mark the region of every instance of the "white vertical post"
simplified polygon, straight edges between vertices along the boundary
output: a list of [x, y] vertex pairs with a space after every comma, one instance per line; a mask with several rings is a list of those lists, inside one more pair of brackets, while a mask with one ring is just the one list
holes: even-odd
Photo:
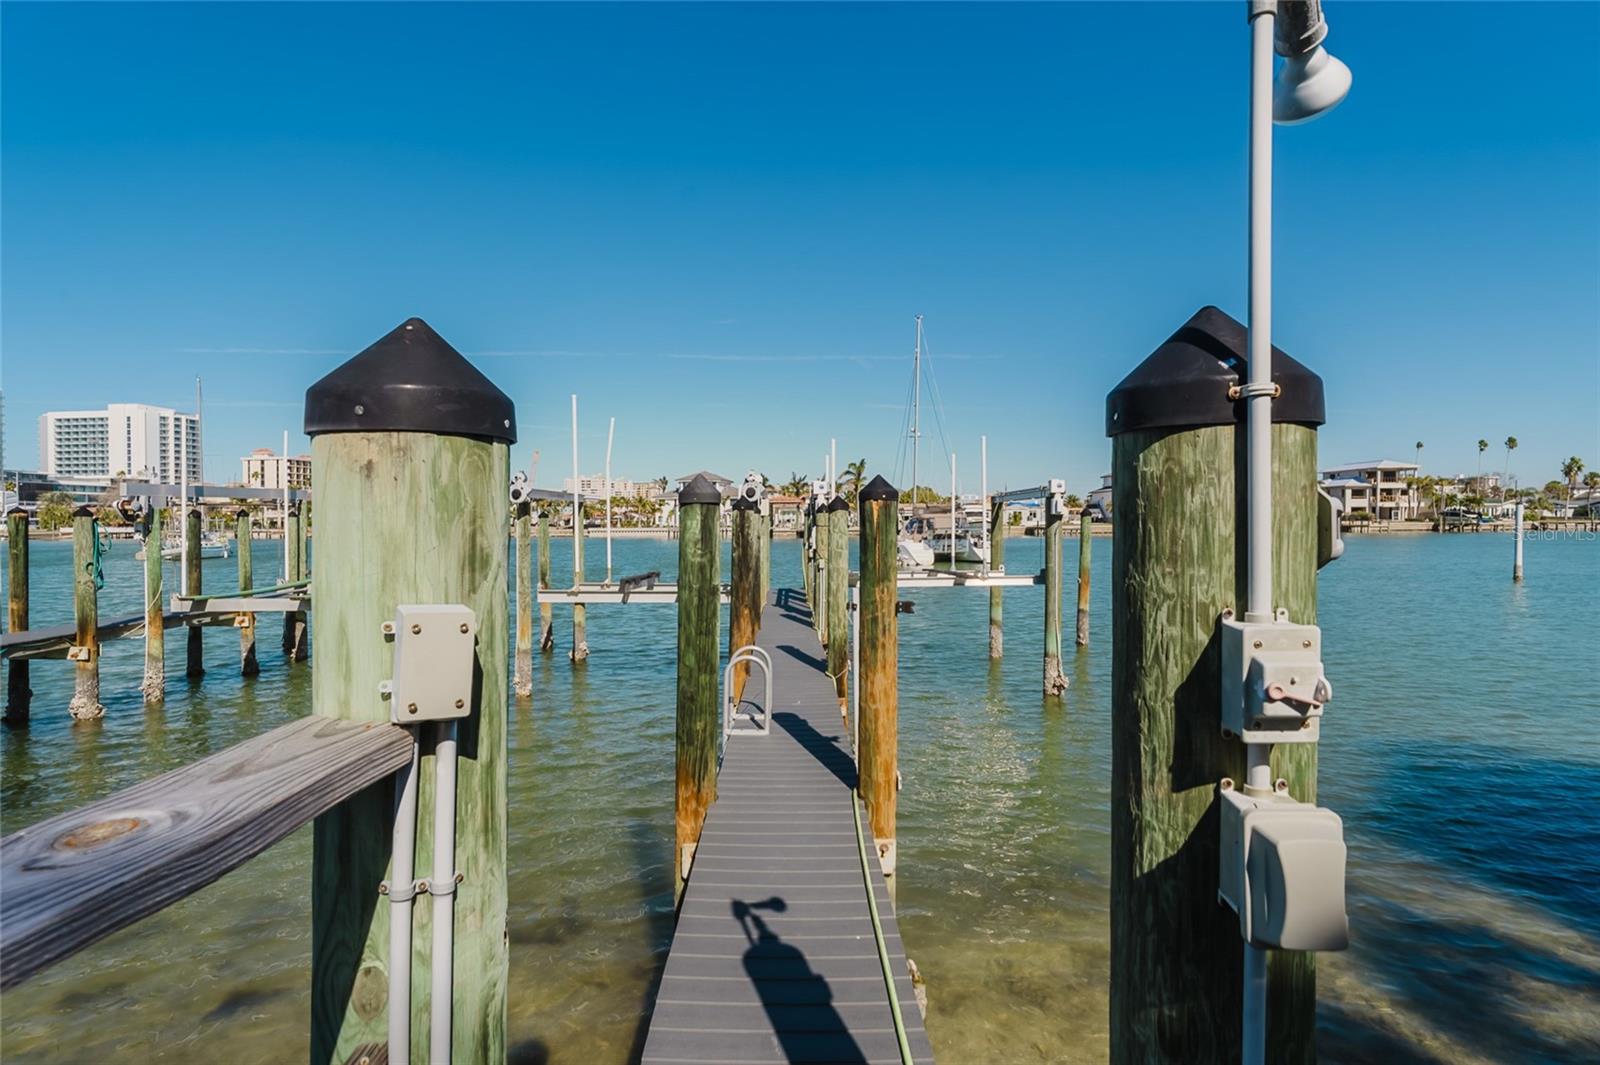
[[615, 418], [611, 417], [609, 422], [605, 469], [606, 503], [605, 517], [606, 527], [606, 585], [610, 585], [612, 581], [612, 501], [611, 468], [612, 447], [614, 439]]
[[447, 1063], [452, 1060], [453, 994], [454, 987], [453, 958], [454, 895], [456, 887], [455, 864], [457, 721], [447, 720], [436, 723], [434, 851], [429, 890], [432, 900], [432, 925], [430, 1062]]
[[1515, 504], [1514, 513], [1514, 557], [1513, 582], [1519, 582], [1523, 581], [1524, 527], [1524, 504], [1520, 500]]
[[980, 437], [981, 464], [980, 493], [984, 527], [989, 534], [984, 539], [984, 549], [981, 555], [983, 577], [988, 577], [990, 570], [990, 558], [992, 554], [992, 530], [988, 530], [990, 508], [987, 481], [987, 435]]
[[410, 765], [395, 776], [395, 816], [392, 834], [392, 875], [387, 887], [390, 906], [388, 1029], [389, 1062], [410, 1062], [412, 919], [414, 888], [414, 862], [420, 747], [416, 730], [412, 727], [412, 750]]
[[582, 517], [579, 486], [578, 429], [578, 395], [571, 394], [571, 438], [572, 442], [573, 500], [573, 582], [575, 589], [579, 583], [581, 570], [580, 541]]
[[953, 568], [957, 560], [956, 553], [957, 477], [957, 459], [956, 452], [952, 450], [951, 455], [951, 486], [950, 509], [951, 519], [950, 542], [950, 562]]
[[187, 511], [189, 507], [188, 477], [189, 459], [187, 440], [187, 425], [179, 418], [173, 418], [178, 436], [178, 448], [180, 471], [180, 504], [174, 517], [179, 526], [181, 546], [179, 560], [180, 591], [185, 598], [191, 594], [188, 582], [188, 569], [186, 562], [189, 546]]
[[829, 466], [829, 482], [830, 498], [837, 493], [837, 470], [836, 447], [836, 438], [830, 438]]

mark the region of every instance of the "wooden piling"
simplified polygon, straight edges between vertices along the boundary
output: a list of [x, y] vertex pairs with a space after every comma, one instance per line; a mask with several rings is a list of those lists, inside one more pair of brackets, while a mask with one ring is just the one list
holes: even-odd
[[97, 579], [98, 575], [98, 532], [93, 512], [87, 507], [78, 507], [73, 516], [74, 599], [75, 631], [74, 644], [69, 653], [75, 664], [74, 693], [69, 704], [69, 714], [79, 720], [98, 718], [104, 714], [104, 708], [100, 703]]
[[[508, 618], [509, 448], [515, 434], [511, 402], [423, 322], [414, 318], [313, 386], [306, 395], [306, 431], [311, 437], [318, 492], [316, 631], [319, 665], [312, 673], [313, 711], [323, 716], [380, 723], [391, 719], [378, 685], [393, 675], [394, 647], [379, 631], [400, 604], [464, 604], [476, 617], [474, 692], [469, 715], [457, 724], [455, 864], [459, 877], [453, 901], [452, 1061], [505, 1061], [507, 976], [506, 763]], [[394, 786], [387, 778], [316, 819], [312, 879], [312, 982], [310, 1060], [315, 1065], [382, 1059], [387, 1029], [390, 904], [378, 892], [390, 869]], [[433, 907], [425, 897], [410, 907], [413, 922], [410, 1008], [414, 1054], [429, 1046]], [[433, 877], [449, 871], [428, 869], [434, 838], [435, 760], [425, 745], [419, 779], [416, 875]]]
[[[1108, 401], [1107, 432], [1113, 436], [1111, 905], [1110, 1060], [1114, 1063], [1232, 1061], [1240, 1059], [1242, 944], [1237, 915], [1217, 902], [1220, 828], [1215, 795], [1222, 777], [1244, 778], [1244, 745], [1220, 735], [1218, 625], [1223, 609], [1241, 610], [1245, 600], [1246, 450], [1235, 404], [1225, 399], [1227, 384], [1243, 375], [1244, 328], [1209, 307], [1124, 380]], [[1321, 381], [1280, 353], [1274, 353], [1274, 377], [1285, 376], [1275, 418], [1298, 409], [1309, 424], [1278, 423], [1272, 426], [1274, 603], [1296, 624], [1316, 621], [1317, 494], [1316, 431], [1322, 412]], [[1315, 954], [1272, 950], [1268, 962], [1267, 1045], [1272, 1062], [1314, 1063]], [[1294, 799], [1316, 801], [1316, 744], [1277, 745], [1272, 754], [1273, 776], [1287, 778]], [[1203, 346], [1191, 339], [1209, 323], [1215, 340]], [[1195, 385], [1195, 371], [1224, 379]], [[1221, 362], [1218, 347], [1231, 349], [1238, 361]]]
[[145, 621], [144, 644], [144, 671], [140, 690], [146, 704], [164, 703], [165, 683], [165, 630], [162, 551], [163, 537], [162, 509], [152, 501], [144, 547], [144, 617]]
[[1078, 647], [1087, 647], [1089, 642], [1089, 617], [1091, 570], [1092, 515], [1086, 507], [1080, 514], [1079, 531], [1079, 556], [1077, 597], [1076, 642]]
[[1061, 546], [1064, 516], [1060, 497], [1054, 494], [1047, 494], [1045, 502], [1044, 561], [1045, 623], [1043, 665], [1043, 693], [1045, 697], [1057, 697], [1068, 687], [1068, 680], [1061, 667], [1061, 635], [1062, 613], [1061, 586]]
[[828, 529], [826, 566], [828, 574], [825, 596], [827, 627], [830, 637], [827, 646], [827, 668], [834, 681], [837, 696], [843, 709], [847, 699], [849, 638], [848, 605], [848, 523], [849, 505], [842, 496], [835, 496], [828, 506], [826, 517]]
[[515, 538], [514, 543], [517, 605], [515, 627], [514, 690], [519, 698], [529, 698], [532, 693], [533, 614], [534, 582], [530, 544], [531, 508], [527, 500], [515, 505]]
[[[7, 513], [8, 551], [8, 632], [25, 632], [29, 626], [29, 514], [18, 506]], [[5, 719], [10, 724], [25, 724], [29, 720], [31, 697], [29, 661], [13, 659], [7, 663], [8, 674]]]
[[814, 627], [822, 644], [825, 649], [829, 639], [828, 588], [834, 578], [830, 568], [829, 543], [831, 531], [828, 508], [829, 504], [818, 504], [813, 520], [814, 538], [814, 578], [815, 597], [811, 604]]
[[[202, 515], [199, 506], [190, 506], [185, 515], [187, 534], [182, 556], [185, 578], [184, 595], [197, 597], [202, 591]], [[198, 678], [204, 675], [202, 626], [192, 624], [187, 627], [186, 646], [186, 677]]]
[[[728, 651], [730, 658], [737, 649], [755, 643], [758, 636], [762, 603], [760, 592], [760, 526], [757, 504], [741, 497], [733, 501], [731, 519], [731, 574]], [[749, 663], [742, 662], [734, 666], [732, 677], [732, 697], [736, 702], [741, 699], [750, 669]]]
[[759, 519], [760, 565], [761, 572], [760, 587], [761, 603], [766, 604], [771, 593], [771, 550], [773, 534], [772, 521], [769, 501], [763, 501]]
[[898, 492], [879, 474], [859, 494], [860, 575], [859, 594], [860, 619], [859, 682], [860, 743], [858, 788], [866, 807], [871, 830], [886, 875], [894, 871], [898, 780], [897, 745], [898, 685], [897, 574]]
[[[248, 510], [241, 509], [236, 513], [235, 534], [235, 547], [237, 558], [239, 588], [242, 594], [253, 587], [251, 521]], [[247, 612], [238, 615], [235, 621], [240, 633], [241, 676], [254, 676], [260, 674], [256, 651], [256, 615]]]
[[[998, 500], [993, 503], [990, 518], [989, 550], [991, 571], [1004, 572], [1005, 532], [1003, 523], [1006, 505], [1004, 501]], [[996, 660], [1003, 658], [1003, 588], [992, 586], [989, 590], [989, 658]]]
[[[290, 505], [285, 533], [286, 569], [289, 582], [296, 582], [306, 579], [302, 504], [297, 503]], [[306, 657], [306, 617], [303, 611], [285, 612], [282, 644], [285, 655], [292, 661], [303, 661]]]
[[[586, 605], [577, 601], [573, 605], [572, 627], [572, 646], [568, 657], [575, 663], [585, 661], [590, 654], [586, 638]], [[575, 504], [573, 521], [572, 540], [574, 574], [573, 579], [574, 587], [582, 586], [584, 575], [584, 524], [581, 504]]]
[[720, 584], [719, 520], [720, 494], [708, 480], [698, 475], [679, 492], [678, 653], [676, 705], [675, 832], [676, 885], [680, 896], [705, 818], [716, 793], [716, 765], [720, 728], [718, 703]]
[[[542, 506], [539, 513], [538, 530], [538, 587], [541, 592], [550, 590], [551, 575], [550, 524], [550, 507]], [[539, 606], [540, 618], [540, 629], [539, 646], [541, 653], [553, 652], [554, 641], [553, 628], [553, 605], [542, 599]]]

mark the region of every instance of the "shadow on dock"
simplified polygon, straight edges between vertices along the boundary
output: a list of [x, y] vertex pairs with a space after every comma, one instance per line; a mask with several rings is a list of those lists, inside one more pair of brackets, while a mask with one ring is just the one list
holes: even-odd
[[756, 903], [733, 900], [730, 907], [749, 944], [743, 956], [744, 969], [756, 991], [785, 1056], [791, 1062], [824, 1061], [841, 1065], [866, 1065], [867, 1058], [833, 1004], [833, 994], [826, 979], [812, 968], [804, 953], [775, 934], [754, 910], [763, 909], [783, 914], [788, 908], [783, 898], [776, 896]]
[[829, 736], [820, 732], [801, 716], [792, 712], [780, 712], [773, 715], [774, 723], [788, 733], [818, 762], [826, 768], [848, 788], [853, 791], [856, 786], [856, 768], [850, 757], [841, 747], [842, 735]]

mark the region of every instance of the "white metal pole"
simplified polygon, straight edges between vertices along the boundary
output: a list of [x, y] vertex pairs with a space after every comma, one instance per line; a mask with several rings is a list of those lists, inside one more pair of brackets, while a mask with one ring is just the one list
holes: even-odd
[[915, 517], [917, 498], [918, 453], [920, 437], [920, 370], [923, 316], [919, 314], [915, 318], [914, 382], [913, 395], [911, 506], [911, 515]]
[[610, 585], [612, 581], [612, 502], [611, 469], [612, 446], [614, 440], [615, 418], [611, 417], [609, 422], [605, 469], [606, 503], [605, 519], [606, 523], [606, 585]]
[[581, 503], [579, 488], [578, 427], [578, 394], [571, 394], [571, 422], [573, 489], [573, 521], [572, 542], [573, 584], [575, 588], [579, 585], [581, 561], [579, 554], [580, 548], [580, 528], [582, 520]]
[[1524, 568], [1523, 564], [1524, 544], [1524, 504], [1519, 500], [1514, 506], [1514, 561], [1513, 578], [1514, 582], [1522, 581]]
[[456, 878], [454, 858], [456, 789], [457, 724], [455, 720], [437, 722], [435, 750], [436, 785], [435, 789], [434, 852], [430, 880], [430, 892], [433, 901], [432, 938], [430, 1061], [436, 1065], [451, 1062], [453, 1007], [453, 907]]
[[[1249, 136], [1248, 371], [1246, 392], [1247, 470], [1247, 621], [1268, 623], [1273, 617], [1272, 490], [1271, 290], [1272, 208], [1272, 95], [1275, 13], [1272, 5], [1263, 5], [1251, 15]], [[1264, 1065], [1266, 1059], [1267, 951], [1245, 943], [1243, 967], [1241, 1065]], [[1247, 793], [1271, 794], [1270, 744], [1247, 744]]]
[[951, 451], [951, 485], [950, 508], [951, 521], [950, 538], [950, 562], [953, 568], [957, 561], [956, 544], [957, 486], [957, 460], [956, 451]]
[[190, 594], [186, 561], [189, 548], [187, 513], [189, 506], [188, 479], [189, 458], [187, 426], [180, 418], [174, 418], [179, 439], [180, 471], [180, 505], [175, 517], [179, 527], [181, 544], [179, 560], [180, 588], [183, 596], [187, 598]]
[[412, 915], [415, 878], [414, 862], [420, 742], [413, 727], [411, 761], [395, 778], [395, 816], [392, 837], [392, 874], [388, 888], [390, 907], [388, 1029], [389, 1062], [410, 1062]]
[[852, 753], [859, 767], [860, 675], [860, 588], [859, 583], [850, 588], [851, 612], [851, 673], [849, 691], [851, 704]]
[[836, 446], [836, 438], [830, 438], [829, 467], [829, 482], [830, 498], [837, 493], [837, 469]]
[[980, 491], [982, 514], [981, 521], [987, 534], [983, 541], [985, 548], [980, 555], [983, 576], [988, 577], [990, 570], [990, 558], [992, 554], [992, 529], [988, 528], [990, 520], [990, 508], [987, 481], [987, 435], [980, 437], [981, 464]]

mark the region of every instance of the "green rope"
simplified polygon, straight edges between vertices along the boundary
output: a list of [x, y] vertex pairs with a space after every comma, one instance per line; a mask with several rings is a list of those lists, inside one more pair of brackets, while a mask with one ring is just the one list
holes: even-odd
[[93, 577], [94, 585], [97, 591], [104, 589], [104, 578], [102, 564], [103, 545], [99, 533], [99, 524], [97, 519], [91, 519], [91, 535], [93, 546], [91, 559], [86, 563], [86, 572]]
[[853, 793], [851, 799], [858, 848], [876, 945], [889, 1000], [902, 1065], [914, 1065], [913, 1059], [894, 981], [894, 975], [887, 949], [875, 897], [874, 884], [865, 841], [860, 813], [860, 803]]

